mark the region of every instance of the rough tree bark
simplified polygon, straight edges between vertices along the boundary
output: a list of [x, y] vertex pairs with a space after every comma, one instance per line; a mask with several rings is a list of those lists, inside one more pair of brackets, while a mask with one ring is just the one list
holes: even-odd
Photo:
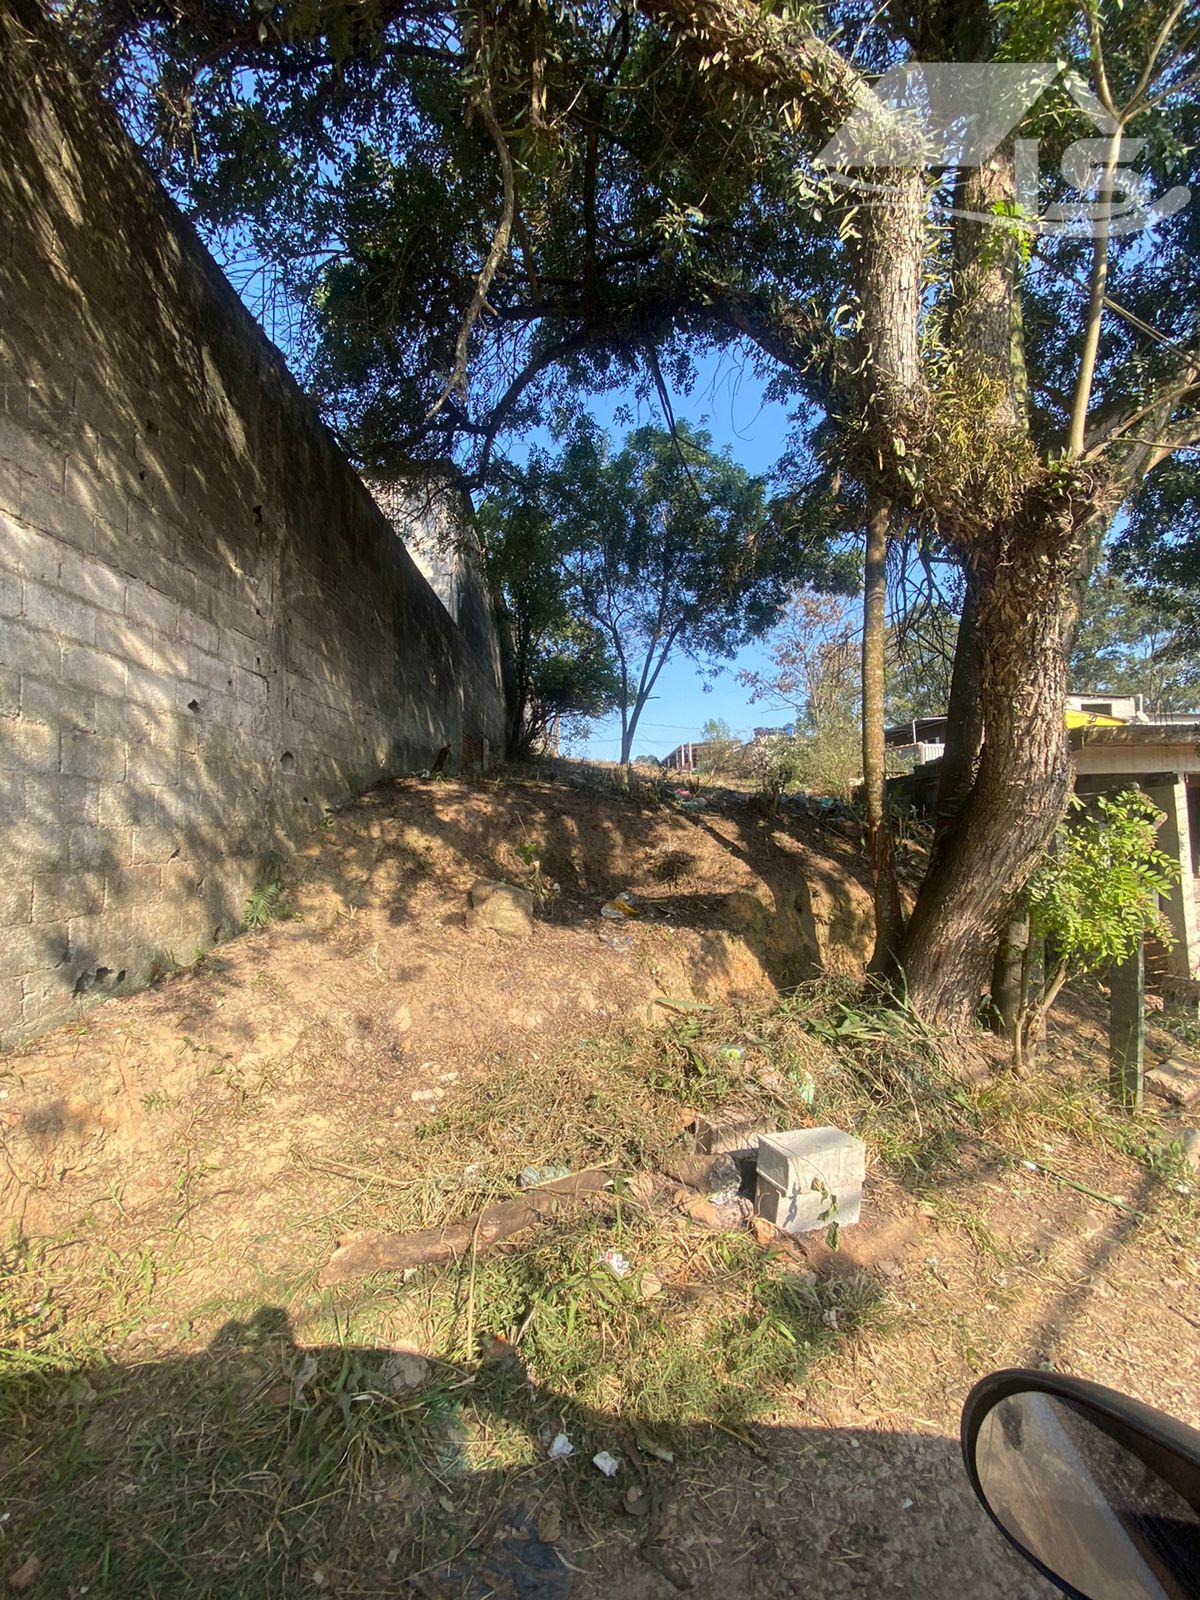
[[[926, 179], [920, 170], [874, 174], [883, 194], [860, 217], [856, 265], [860, 326], [860, 401], [867, 432], [883, 442], [875, 447], [882, 454], [903, 453], [913, 402], [924, 386], [919, 343], [920, 300], [925, 241]], [[871, 863], [876, 937], [871, 967], [882, 972], [895, 971], [903, 920], [894, 857], [894, 844], [886, 808], [884, 719], [887, 538], [892, 505], [882, 485], [874, 484], [869, 491], [864, 578], [864, 613], [862, 647], [862, 745], [868, 845]]]
[[1057, 824], [1069, 791], [1071, 771], [1063, 711], [1066, 685], [1065, 642], [1073, 622], [1073, 580], [1079, 533], [1060, 523], [1071, 514], [1037, 502], [1028, 513], [1033, 526], [1015, 529], [985, 553], [986, 571], [977, 571], [980, 696], [985, 735], [973, 788], [936, 849], [906, 932], [902, 959], [912, 1001], [922, 1014], [957, 1032], [971, 1026], [988, 982], [1000, 933]]
[[[1028, 485], [1015, 478], [1016, 502], [1005, 511], [976, 518], [969, 504], [942, 516], [943, 530], [960, 551], [968, 577], [978, 675], [977, 717], [982, 742], [972, 784], [966, 788], [975, 735], [968, 710], [947, 784], [938, 838], [900, 953], [910, 997], [921, 1014], [957, 1032], [972, 1026], [991, 975], [1000, 934], [1056, 827], [1069, 791], [1071, 769], [1065, 731], [1066, 647], [1074, 622], [1075, 586], [1092, 509], [1083, 485], [1072, 485], [1042, 470], [1029, 451]], [[1015, 183], [1011, 152], [1001, 149], [983, 166], [963, 175], [955, 240], [955, 304], [948, 331], [963, 372], [978, 388], [977, 409], [1014, 456], [1029, 444], [1020, 313], [1018, 241], [998, 234], [992, 218], [1014, 200]], [[962, 697], [969, 694], [969, 661], [964, 651]]]
[[974, 586], [968, 581], [957, 635], [947, 710], [946, 738], [938, 779], [935, 822], [936, 837], [940, 838], [954, 822], [973, 786], [983, 735], [979, 690], [979, 670]]
[[886, 806], [886, 757], [884, 703], [885, 686], [886, 566], [890, 505], [880, 496], [870, 506], [866, 531], [861, 683], [862, 701], [862, 748], [868, 847], [871, 861], [875, 919], [875, 943], [871, 965], [874, 970], [888, 974], [895, 970], [897, 946], [902, 926], [902, 914], [891, 831]]
[[[958, 394], [934, 394], [940, 378], [927, 387], [919, 350], [925, 209], [922, 173], [870, 174], [887, 185], [859, 216], [858, 288], [865, 358], [859, 368], [859, 411], [846, 428], [849, 450], [864, 478], [904, 504], [914, 454], [924, 472], [914, 514], [927, 516], [960, 555], [974, 589], [982, 747], [972, 785], [939, 842], [899, 950], [912, 1002], [929, 1021], [958, 1030], [971, 1026], [987, 983], [1000, 930], [1058, 822], [1071, 778], [1064, 724], [1066, 644], [1073, 621], [1073, 589], [1088, 525], [1108, 509], [1102, 475], [1047, 467], [1030, 446], [1020, 312], [1018, 239], [998, 231], [997, 220], [1011, 211], [1016, 191], [1011, 152], [1000, 151], [981, 168], [964, 174], [956, 230], [955, 305], [945, 335]], [[805, 29], [743, 0], [638, 0], [642, 10], [665, 24], [691, 52], [808, 125], [825, 131], [863, 103], [865, 83], [844, 60]], [[991, 429], [990, 471], [970, 457], [970, 429]], [[938, 420], [969, 441], [955, 462]], [[1103, 302], [1092, 293], [1089, 314], [1098, 318]], [[1086, 417], [1086, 395], [1075, 411]]]

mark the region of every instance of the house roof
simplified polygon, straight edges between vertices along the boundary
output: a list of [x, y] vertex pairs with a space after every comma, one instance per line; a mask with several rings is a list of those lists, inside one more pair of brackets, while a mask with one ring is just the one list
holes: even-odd
[[[1200, 714], [1193, 720], [1173, 722], [1132, 722], [1096, 713], [1087, 713], [1068, 709], [1065, 714], [1066, 725], [1073, 748], [1098, 742], [1161, 745], [1187, 744], [1200, 738]], [[885, 729], [885, 741], [892, 746], [943, 742], [948, 718], [944, 716], [931, 716], [894, 725]]]
[[948, 719], [944, 714], [914, 719], [885, 728], [885, 740], [890, 746], [942, 741]]
[[1187, 723], [1160, 724], [1146, 723], [1111, 723], [1106, 720], [1070, 727], [1069, 737], [1072, 748], [1078, 749], [1097, 744], [1110, 745], [1175, 746], [1200, 742], [1200, 719]]

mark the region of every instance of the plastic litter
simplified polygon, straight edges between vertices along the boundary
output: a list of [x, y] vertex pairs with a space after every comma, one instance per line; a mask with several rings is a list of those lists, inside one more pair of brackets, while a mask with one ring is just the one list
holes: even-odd
[[550, 1461], [565, 1460], [574, 1453], [574, 1446], [565, 1433], [559, 1432], [552, 1440], [547, 1450], [547, 1456]]
[[306, 1352], [297, 1371], [293, 1374], [291, 1382], [291, 1399], [293, 1404], [298, 1405], [302, 1403], [305, 1389], [318, 1372], [318, 1362], [311, 1352]]
[[552, 1164], [543, 1166], [528, 1165], [519, 1173], [518, 1181], [520, 1188], [528, 1188], [570, 1177], [571, 1168]]
[[650, 1456], [669, 1464], [673, 1464], [675, 1457], [672, 1451], [646, 1435], [639, 1435], [636, 1439], [637, 1447], [642, 1454]]
[[622, 891], [601, 906], [601, 916], [610, 920], [633, 919], [642, 915], [641, 911], [628, 891]]
[[604, 1476], [609, 1477], [615, 1476], [620, 1469], [621, 1461], [606, 1450], [602, 1450], [593, 1457], [593, 1463]]
[[632, 1263], [620, 1252], [614, 1249], [609, 1249], [600, 1253], [598, 1260], [607, 1265], [618, 1279], [626, 1279], [632, 1271]]

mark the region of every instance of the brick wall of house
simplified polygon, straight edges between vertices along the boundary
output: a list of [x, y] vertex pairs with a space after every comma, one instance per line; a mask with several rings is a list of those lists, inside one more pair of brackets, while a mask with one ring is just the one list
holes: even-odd
[[235, 930], [266, 856], [287, 853], [326, 810], [385, 775], [426, 765], [444, 743], [457, 755], [464, 733], [499, 745], [504, 730], [496, 648], [486, 609], [467, 630], [456, 625], [200, 242], [152, 180], [112, 117], [77, 80], [49, 26], [28, 0], [13, 0], [0, 10], [0, 803], [4, 866], [0, 882], [0, 1044], [38, 1032], [102, 994], [126, 989]]

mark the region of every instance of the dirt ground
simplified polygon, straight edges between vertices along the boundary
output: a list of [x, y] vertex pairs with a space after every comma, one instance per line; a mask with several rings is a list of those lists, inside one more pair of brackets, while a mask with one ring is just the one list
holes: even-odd
[[[1200, 1270], [1195, 1241], [1167, 1243], [1117, 1208], [1096, 1204], [1040, 1173], [1020, 1173], [988, 1159], [966, 1163], [954, 1191], [921, 1203], [896, 1190], [875, 1199], [906, 1218], [914, 1231], [881, 1269], [869, 1235], [879, 1229], [890, 1252], [896, 1238], [876, 1221], [846, 1251], [865, 1260], [868, 1275], [892, 1312], [886, 1333], [853, 1338], [830, 1357], [797, 1407], [754, 1435], [755, 1452], [689, 1484], [665, 1514], [655, 1537], [605, 1552], [577, 1595], [635, 1600], [684, 1592], [706, 1596], [799, 1597], [818, 1587], [826, 1596], [951, 1596], [967, 1593], [982, 1600], [1057, 1594], [1003, 1545], [975, 1501], [963, 1471], [957, 1437], [962, 1402], [979, 1376], [1010, 1365], [1039, 1367], [1098, 1380], [1200, 1427]], [[1099, 1160], [1075, 1176], [1136, 1206], [1148, 1203], [1150, 1181]], [[1036, 1152], [1051, 1168], [1067, 1154]]]
[[[386, 1146], [397, 1128], [428, 1116], [451, 1084], [482, 1075], [502, 1056], [536, 1057], [549, 1044], [632, 1021], [662, 1022], [675, 1011], [659, 1001], [705, 1002], [759, 996], [820, 970], [856, 967], [870, 938], [870, 901], [858, 878], [855, 848], [842, 833], [810, 821], [769, 822], [744, 807], [695, 815], [557, 784], [401, 781], [369, 793], [319, 831], [283, 872], [283, 915], [140, 995], [114, 1001], [5, 1059], [0, 1074], [0, 1217], [39, 1233], [64, 1225], [107, 1185], [117, 1185], [123, 1218], [151, 1212], [181, 1183], [189, 1186], [193, 1221], [253, 1235], [259, 1219], [286, 1214], [296, 1181], [314, 1205], [314, 1163]], [[480, 877], [531, 887], [536, 904], [532, 936], [525, 941], [464, 927], [468, 889]], [[269, 1270], [294, 1255], [294, 1241], [279, 1236], [270, 1249], [224, 1270]], [[634, 920], [607, 921], [600, 908], [621, 890], [634, 891], [641, 914]], [[190, 1187], [200, 1166], [221, 1181]]]
[[[402, 1131], [433, 1129], [445, 1099], [490, 1083], [506, 1061], [552, 1061], [555, 1047], [640, 1022], [660, 1024], [706, 1002], [758, 1002], [817, 971], [856, 970], [869, 940], [870, 909], [852, 836], [811, 819], [766, 820], [738, 805], [690, 814], [553, 783], [468, 784], [407, 781], [377, 790], [332, 820], [283, 873], [282, 914], [141, 995], [104, 1006], [0, 1063], [3, 1202], [9, 1225], [42, 1240], [103, 1237], [133, 1305], [123, 1346], [103, 1353], [161, 1413], [232, 1349], [312, 1354], [303, 1312], [332, 1241]], [[1190, 1199], [1139, 1160], [1092, 1141], [1059, 1110], [1025, 1117], [1008, 1148], [969, 1138], [947, 1152], [934, 1183], [918, 1167], [872, 1160], [866, 1219], [835, 1253], [810, 1244], [793, 1265], [819, 1285], [830, 1342], [766, 1421], [732, 1429], [717, 1450], [709, 1426], [677, 1439], [672, 1464], [640, 1456], [625, 1418], [590, 1415], [591, 1432], [610, 1430], [645, 1492], [639, 1508], [601, 1516], [590, 1499], [558, 1506], [545, 1459], [486, 1485], [494, 1511], [450, 1565], [369, 1575], [331, 1558], [282, 1590], [241, 1587], [214, 1549], [206, 1582], [180, 1568], [176, 1593], [535, 1597], [539, 1600], [649, 1600], [653, 1597], [919, 1596], [1032, 1597], [1053, 1592], [1005, 1548], [971, 1495], [957, 1454], [957, 1415], [974, 1380], [1002, 1365], [1044, 1366], [1097, 1379], [1200, 1425], [1200, 1271]], [[533, 934], [521, 941], [463, 925], [467, 889], [480, 876], [529, 886], [536, 900]], [[1053, 1026], [1050, 1061], [1071, 1082], [1102, 1074], [1102, 1013], [1078, 997]], [[0, 1573], [12, 1579], [35, 1548], [24, 1464], [0, 1454]], [[393, 1350], [351, 1298], [331, 1312], [340, 1342], [315, 1354], [334, 1362]], [[49, 1588], [34, 1575], [29, 1594], [112, 1594], [103, 1566], [86, 1582]], [[89, 1463], [105, 1459], [106, 1402], [83, 1430]], [[626, 922], [599, 916], [617, 890], [632, 890], [643, 914]], [[38, 1349], [27, 1322], [12, 1334], [14, 1350]], [[183, 1416], [180, 1428], [201, 1438], [211, 1421]], [[156, 1287], [137, 1299], [133, 1282], [143, 1268]], [[404, 1505], [383, 1499], [378, 1518], [399, 1517]]]

